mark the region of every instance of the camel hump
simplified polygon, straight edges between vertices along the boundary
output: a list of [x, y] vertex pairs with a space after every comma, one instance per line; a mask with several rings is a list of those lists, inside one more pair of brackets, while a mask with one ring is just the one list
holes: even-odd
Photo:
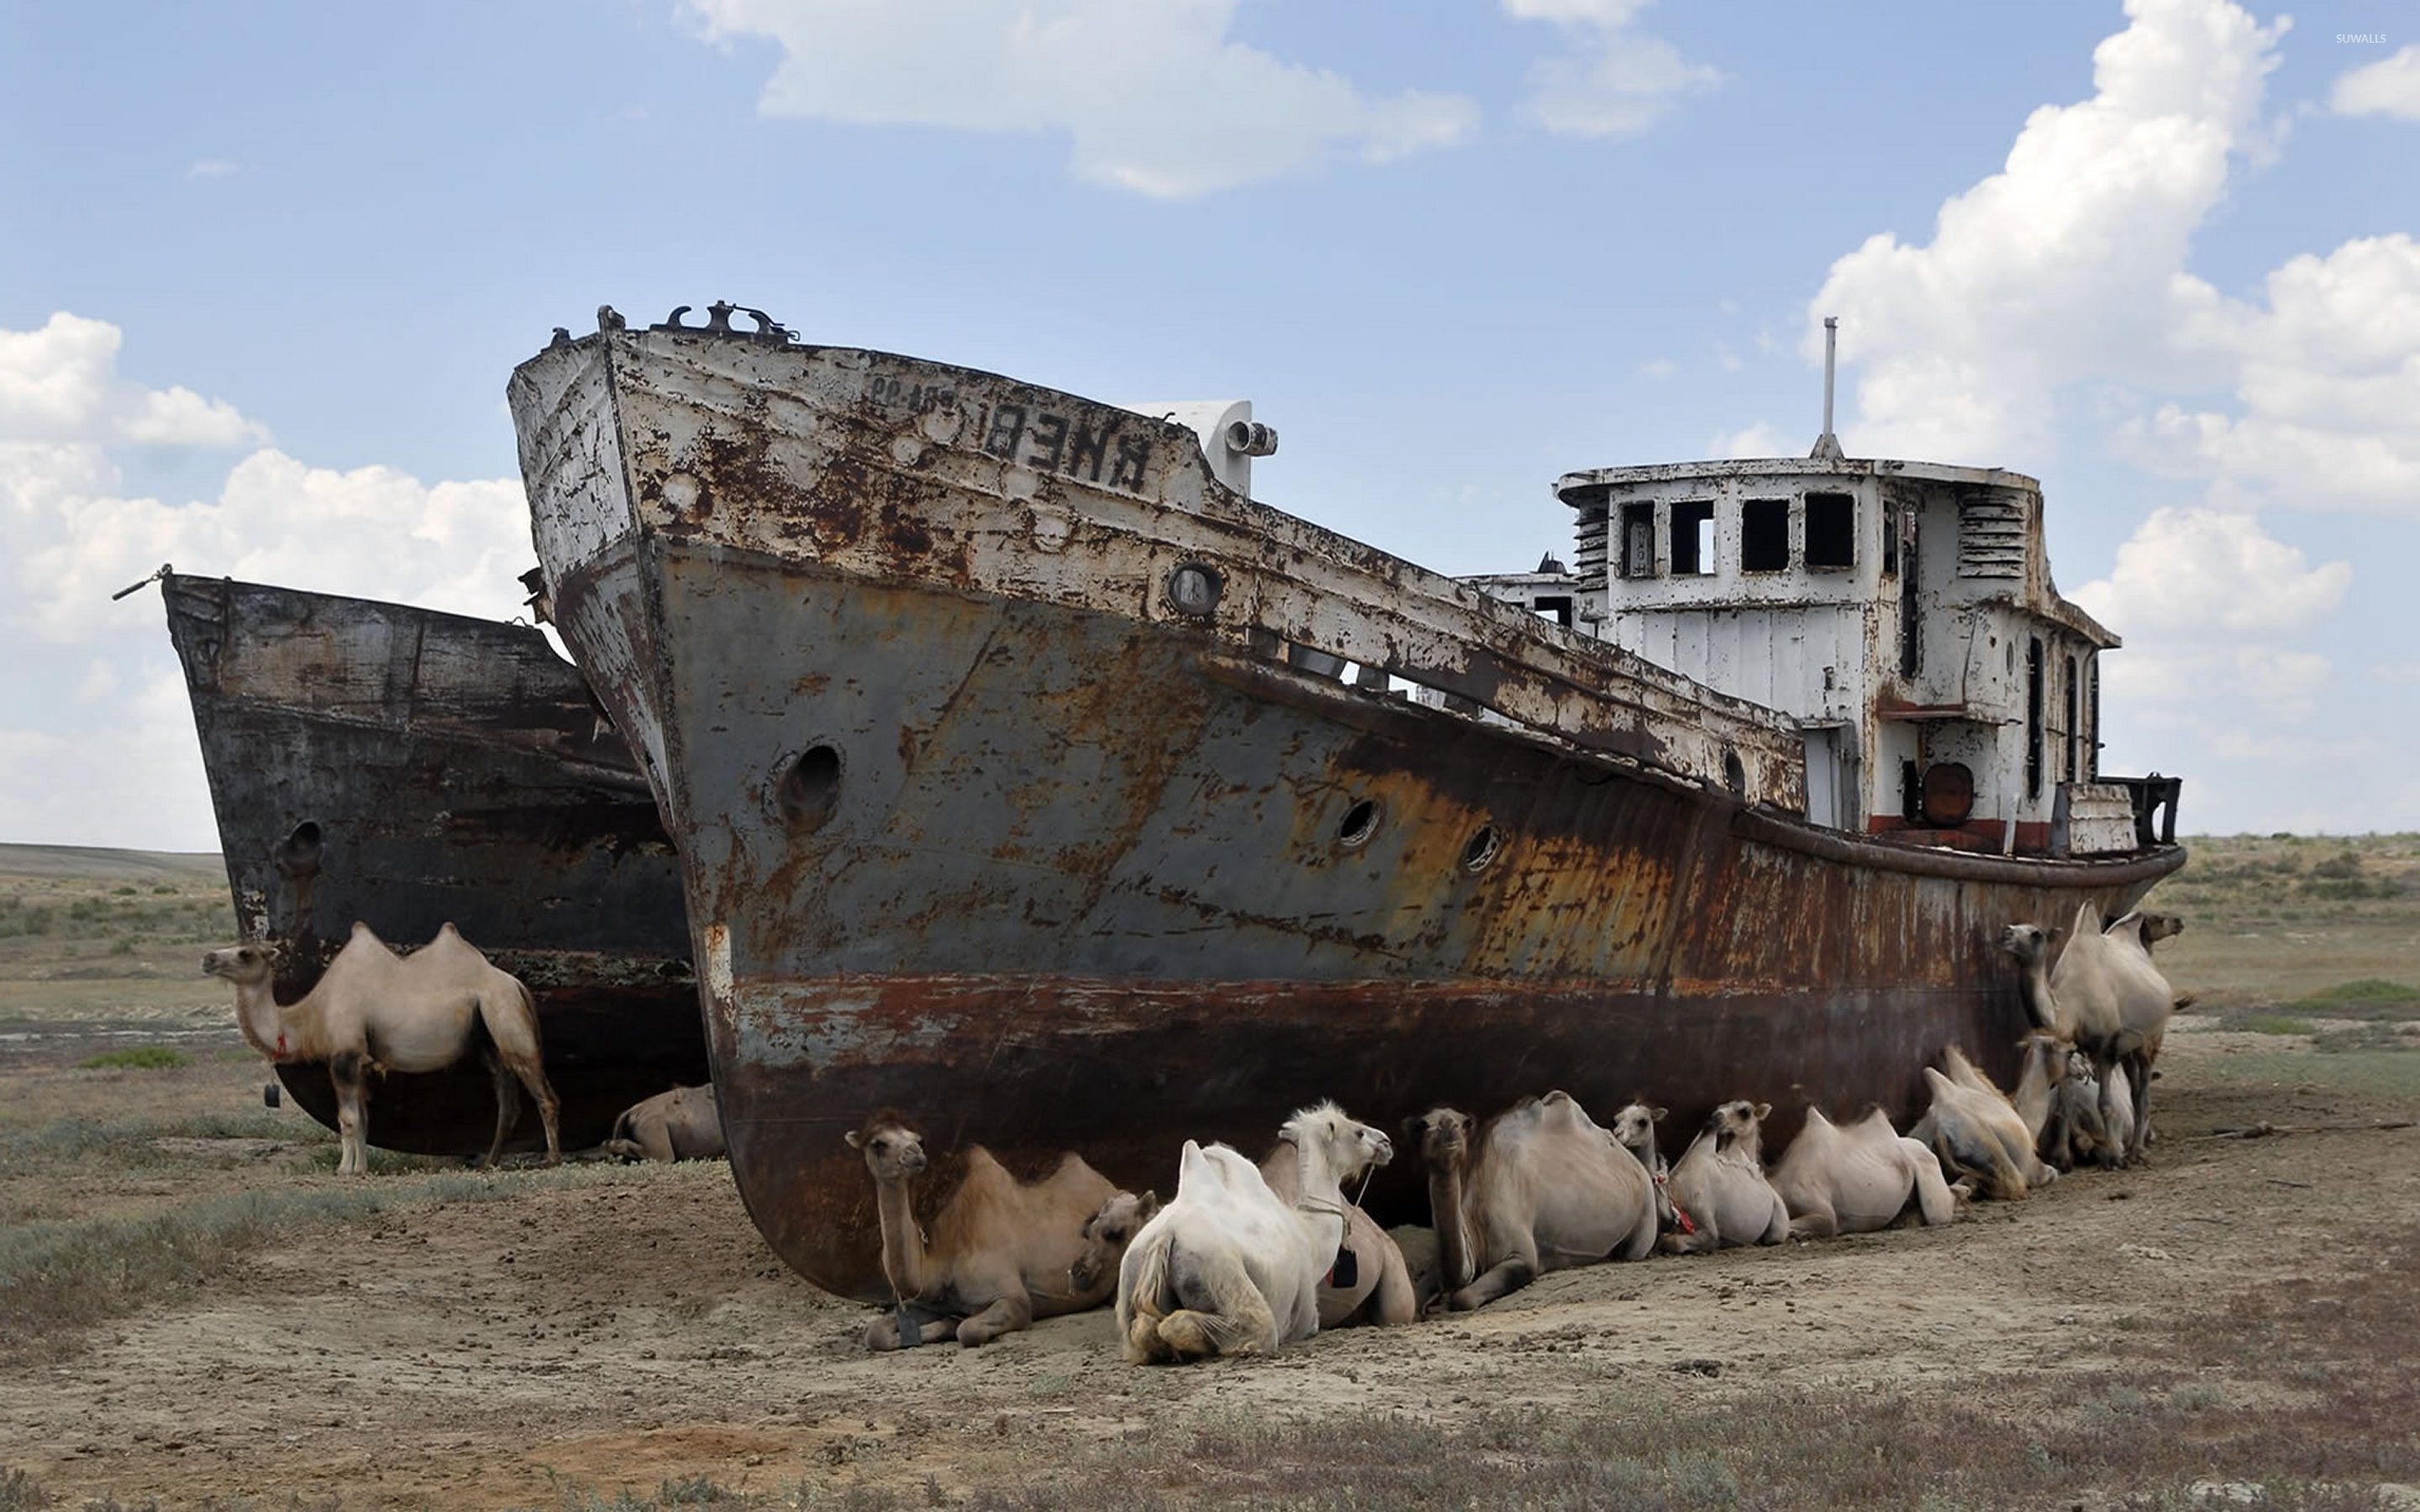
[[1209, 1169], [1209, 1163], [1202, 1146], [1196, 1140], [1188, 1138], [1184, 1143], [1180, 1157], [1179, 1188], [1190, 1180], [1197, 1181], [1210, 1179], [1213, 1173]]
[[2105, 916], [2099, 903], [2087, 901], [2078, 905], [2074, 925], [2074, 933], [2077, 937], [2102, 933], [2105, 923]]

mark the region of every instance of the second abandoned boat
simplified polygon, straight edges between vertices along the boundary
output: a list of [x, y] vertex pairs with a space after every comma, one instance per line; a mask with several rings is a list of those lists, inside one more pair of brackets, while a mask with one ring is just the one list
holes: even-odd
[[[241, 937], [283, 947], [274, 988], [286, 1002], [308, 992], [358, 919], [401, 949], [423, 945], [447, 921], [533, 989], [566, 1149], [601, 1142], [624, 1107], [675, 1084], [704, 1081], [707, 1068], [675, 858], [630, 752], [599, 714], [580, 676], [535, 629], [382, 602], [163, 571], [169, 630], [186, 674]], [[378, 1089], [367, 1134], [379, 1148], [443, 1155], [484, 1152], [495, 1127], [494, 1094], [486, 1071], [468, 1060], [444, 1072], [392, 1076]], [[324, 1066], [295, 1062], [278, 1072], [299, 1104], [334, 1128], [334, 1096]], [[513, 1149], [542, 1148], [535, 1111], [524, 1097]]]
[[[1558, 491], [1579, 513], [1579, 569], [1461, 584], [1256, 502], [1222, 479], [1230, 439], [966, 368], [735, 330], [723, 306], [708, 325], [566, 335], [516, 371], [509, 393], [554, 620], [645, 769], [681, 849], [715, 1069], [737, 1185], [775, 1250], [828, 1289], [882, 1298], [873, 1189], [842, 1134], [886, 1105], [916, 1117], [935, 1148], [984, 1144], [1018, 1167], [1075, 1148], [1121, 1184], [1165, 1187], [1182, 1137], [1226, 1138], [1257, 1154], [1287, 1110], [1327, 1095], [1382, 1126], [1441, 1102], [1483, 1114], [1556, 1086], [1603, 1113], [1649, 1092], [1685, 1121], [1730, 1096], [1771, 1100], [1782, 1139], [1809, 1105], [1913, 1107], [1926, 1061], [1959, 1041], [2005, 1072], [2024, 1016], [1994, 937], [2005, 923], [2125, 907], [2184, 857], [2149, 825], [2174, 787], [2095, 779], [2094, 665], [2114, 639], [2055, 593], [2043, 560], [2037, 485], [2001, 471], [1818, 457], [1572, 473]], [[1410, 1197], [1419, 1175], [1400, 1161], [1372, 1201]], [[920, 1195], [929, 1206], [953, 1185], [944, 1159]]]

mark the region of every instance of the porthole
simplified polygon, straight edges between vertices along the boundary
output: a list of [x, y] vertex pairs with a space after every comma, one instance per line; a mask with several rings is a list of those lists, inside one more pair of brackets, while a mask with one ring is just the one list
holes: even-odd
[[1171, 607], [1178, 612], [1196, 617], [1209, 616], [1215, 609], [1224, 590], [1222, 580], [1217, 569], [1202, 563], [1188, 563], [1178, 565], [1169, 575], [1166, 584], [1167, 598]]
[[796, 832], [814, 831], [829, 820], [836, 806], [842, 768], [840, 753], [831, 745], [820, 744], [808, 748], [789, 764], [776, 783], [776, 802], [785, 823]]
[[1735, 748], [1726, 745], [1722, 756], [1723, 779], [1726, 787], [1736, 796], [1745, 798], [1746, 795], [1746, 777], [1743, 762]]
[[1356, 802], [1348, 809], [1337, 831], [1337, 841], [1346, 848], [1357, 848], [1370, 841], [1378, 829], [1382, 810], [1376, 800], [1363, 799]]
[[275, 861], [280, 872], [290, 878], [299, 878], [317, 872], [324, 849], [321, 828], [316, 822], [305, 821], [295, 827], [277, 848]]
[[1500, 853], [1502, 843], [1500, 834], [1494, 826], [1483, 825], [1474, 833], [1466, 843], [1461, 857], [1461, 864], [1466, 871], [1476, 873], [1485, 870]]

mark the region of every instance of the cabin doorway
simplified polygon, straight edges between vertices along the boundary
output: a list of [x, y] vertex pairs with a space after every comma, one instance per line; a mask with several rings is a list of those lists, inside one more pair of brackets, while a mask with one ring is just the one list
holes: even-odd
[[1857, 751], [1845, 726], [1825, 726], [1805, 731], [1807, 814], [1811, 825], [1853, 830], [1860, 825], [1857, 777]]

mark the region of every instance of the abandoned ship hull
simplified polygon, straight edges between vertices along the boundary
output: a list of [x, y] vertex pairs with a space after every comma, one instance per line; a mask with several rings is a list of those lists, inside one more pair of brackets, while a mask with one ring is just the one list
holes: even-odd
[[[171, 634], [185, 671], [241, 933], [286, 948], [274, 987], [282, 1002], [307, 993], [358, 918], [399, 949], [424, 944], [446, 921], [533, 989], [566, 1146], [597, 1143], [625, 1106], [675, 1084], [703, 1082], [708, 1071], [675, 857], [632, 756], [593, 705], [582, 679], [535, 629], [390, 604], [221, 579], [170, 575], [163, 581]], [[441, 1073], [382, 1077], [370, 1105], [368, 1139], [382, 1148], [440, 1155], [485, 1151], [495, 1129], [494, 1091], [475, 1059]], [[278, 1071], [298, 1103], [334, 1128], [334, 1096], [324, 1066], [297, 1062]], [[512, 1148], [543, 1148], [535, 1110], [523, 1096]]]
[[[910, 360], [660, 329], [558, 344], [517, 373], [513, 393], [541, 557], [564, 635], [644, 760], [677, 830], [723, 1119], [740, 1192], [774, 1249], [828, 1289], [881, 1298], [873, 1186], [842, 1134], [882, 1107], [905, 1111], [939, 1148], [981, 1144], [1031, 1169], [1073, 1148], [1122, 1185], [1168, 1191], [1183, 1138], [1223, 1138], [1258, 1153], [1291, 1109], [1327, 1095], [1383, 1125], [1443, 1102], [1481, 1114], [1558, 1086], [1603, 1114], [1642, 1093], [1673, 1108], [1676, 1134], [1728, 1097], [1770, 1099], [1784, 1136], [1809, 1106], [1914, 1108], [1923, 1063], [1955, 1041], [2005, 1071], [2024, 1023], [2013, 970], [1993, 945], [2005, 923], [2126, 905], [2183, 858], [2173, 847], [2105, 861], [2036, 861], [1923, 851], [1807, 826], [1795, 730], [1775, 717], [1222, 490], [1184, 432], [1048, 391]], [[1399, 1167], [1372, 1191], [1379, 1207], [1412, 1201], [1418, 1173]], [[944, 1159], [920, 1190], [927, 1212], [953, 1186]]]

